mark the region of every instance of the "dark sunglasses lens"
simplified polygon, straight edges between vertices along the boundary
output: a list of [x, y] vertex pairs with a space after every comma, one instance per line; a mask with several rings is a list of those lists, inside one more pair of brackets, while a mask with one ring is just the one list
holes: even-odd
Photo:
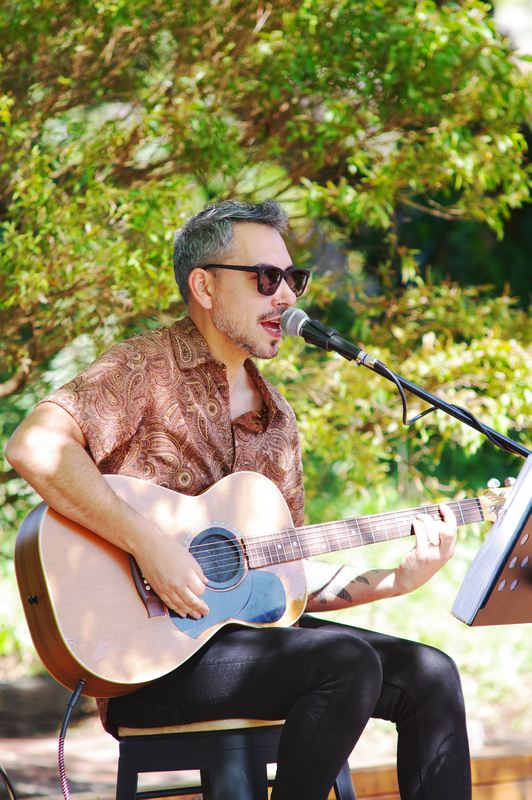
[[280, 269], [272, 267], [261, 270], [258, 275], [258, 284], [259, 292], [264, 295], [270, 295], [274, 294], [279, 286], [282, 279], [282, 272]]
[[298, 270], [296, 269], [288, 274], [286, 278], [288, 284], [290, 288], [297, 297], [303, 294], [304, 290], [305, 290], [308, 278], [308, 274], [303, 270]]

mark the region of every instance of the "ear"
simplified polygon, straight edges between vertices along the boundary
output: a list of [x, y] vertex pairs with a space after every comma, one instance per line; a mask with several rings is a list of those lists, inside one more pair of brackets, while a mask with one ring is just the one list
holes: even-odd
[[195, 268], [190, 273], [188, 279], [188, 285], [191, 299], [193, 298], [199, 305], [205, 309], [212, 309], [212, 296], [214, 285], [214, 276], [206, 270], [199, 268]]

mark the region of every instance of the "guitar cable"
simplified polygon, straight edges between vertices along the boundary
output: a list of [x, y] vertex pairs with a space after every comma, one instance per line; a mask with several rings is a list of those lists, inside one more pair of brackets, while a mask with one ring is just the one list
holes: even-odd
[[67, 778], [64, 757], [64, 744], [69, 721], [75, 706], [86, 684], [85, 679], [80, 679], [77, 684], [71, 696], [66, 708], [59, 736], [58, 749], [58, 767], [62, 793], [65, 800], [70, 800], [70, 791]]
[[[64, 743], [68, 726], [72, 713], [82, 691], [86, 684], [86, 680], [80, 679], [77, 684], [70, 698], [66, 708], [59, 736], [58, 753], [58, 767], [62, 793], [65, 800], [70, 800], [70, 792], [66, 773], [64, 757]], [[18, 800], [15, 789], [1, 761], [0, 763], [0, 775], [6, 788], [8, 794], [9, 800]]]
[[7, 790], [8, 795], [11, 800], [17, 800], [17, 796], [13, 785], [10, 780], [4, 767], [0, 761], [0, 774]]

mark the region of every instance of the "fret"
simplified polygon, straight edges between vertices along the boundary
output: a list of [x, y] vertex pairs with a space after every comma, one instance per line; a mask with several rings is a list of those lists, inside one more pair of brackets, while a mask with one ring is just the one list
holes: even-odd
[[279, 539], [274, 539], [272, 542], [273, 547], [273, 551], [275, 555], [275, 563], [282, 563], [286, 561], [285, 554], [282, 542], [279, 541]]
[[358, 545], [362, 545], [363, 543], [363, 538], [361, 529], [360, 522], [358, 519], [354, 519], [353, 521], [355, 528], [356, 526], [356, 531], [358, 538]]
[[260, 539], [257, 544], [252, 540], [247, 540], [249, 547], [249, 543], [253, 543], [255, 546], [252, 558], [248, 558], [248, 561], [250, 568], [255, 568], [269, 565], [271, 562], [270, 558], [265, 549], [266, 545], [263, 539]]
[[295, 529], [291, 530], [283, 531], [284, 545], [284, 551], [288, 560], [298, 560], [304, 558], [305, 554], [300, 540], [297, 536]]
[[368, 522], [369, 530], [369, 534], [371, 535], [372, 543], [374, 543], [377, 541], [375, 537], [374, 527], [372, 518], [368, 516], [367, 524]]
[[343, 549], [344, 545], [341, 544], [340, 541], [337, 528], [336, 530], [335, 528], [335, 533], [337, 545], [337, 549], [339, 550]]
[[348, 521], [343, 521], [344, 532], [344, 536], [348, 544], [348, 548], [352, 546], [352, 540], [347, 522]]
[[394, 512], [395, 521], [396, 533], [400, 536], [402, 531], [397, 512]]

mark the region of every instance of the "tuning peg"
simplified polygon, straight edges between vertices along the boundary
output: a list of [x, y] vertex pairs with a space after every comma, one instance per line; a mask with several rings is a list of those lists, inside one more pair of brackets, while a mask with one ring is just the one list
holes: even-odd
[[496, 478], [491, 478], [487, 483], [487, 487], [490, 489], [495, 489], [499, 488], [501, 484], [499, 480]]
[[506, 487], [510, 487], [514, 485], [516, 480], [516, 478], [514, 477], [507, 477], [504, 481], [504, 486]]

